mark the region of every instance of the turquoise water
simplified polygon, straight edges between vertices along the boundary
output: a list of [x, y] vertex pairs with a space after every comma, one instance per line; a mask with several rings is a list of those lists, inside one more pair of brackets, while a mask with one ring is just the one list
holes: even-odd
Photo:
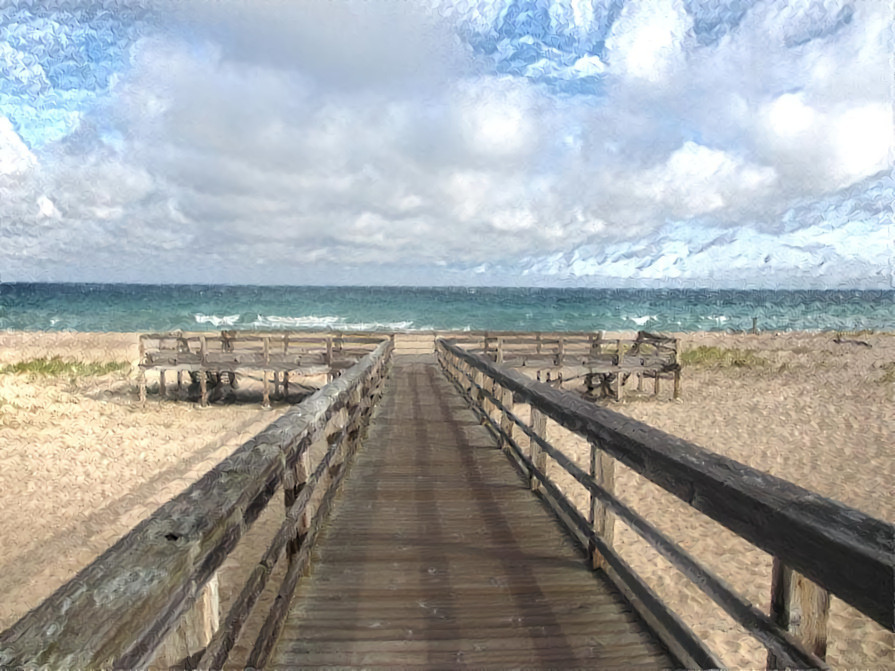
[[895, 330], [895, 291], [748, 291], [679, 289], [657, 290], [482, 288], [344, 287], [276, 287], [165, 285], [36, 284], [0, 284], [0, 330], [137, 331], [247, 329], [416, 330], [443, 329], [558, 331], [597, 330], [718, 331], [751, 329], [753, 317], [757, 317], [760, 330]]

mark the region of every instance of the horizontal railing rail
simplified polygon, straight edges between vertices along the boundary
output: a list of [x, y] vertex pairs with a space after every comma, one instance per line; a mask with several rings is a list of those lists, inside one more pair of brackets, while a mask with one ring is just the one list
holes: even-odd
[[274, 395], [282, 384], [285, 398], [288, 393], [291, 375], [333, 375], [349, 367], [384, 340], [391, 339], [389, 334], [327, 332], [323, 334], [294, 331], [263, 333], [248, 331], [222, 331], [220, 335], [200, 333], [185, 333], [177, 331], [163, 334], [142, 334], [139, 338], [139, 394], [141, 403], [145, 402], [147, 393], [147, 371], [158, 374], [158, 395], [164, 399], [167, 392], [166, 374], [172, 372], [177, 374], [177, 391], [182, 390], [185, 372], [189, 373], [193, 382], [198, 382], [200, 404], [207, 405], [209, 379], [216, 388], [227, 374], [230, 386], [235, 388], [236, 375], [249, 371], [263, 371], [263, 406], [270, 406], [270, 386], [269, 373], [273, 374]]
[[144, 366], [152, 366], [154, 355], [174, 353], [199, 355], [197, 362], [206, 362], [207, 355], [221, 352], [246, 353], [257, 353], [265, 356], [281, 354], [293, 354], [305, 351], [316, 351], [329, 354], [347, 349], [371, 350], [389, 336], [385, 334], [341, 333], [314, 334], [299, 332], [262, 333], [241, 331], [225, 332], [218, 335], [180, 332], [143, 334], [139, 335], [140, 363]]
[[[603, 564], [621, 590], [647, 606], [639, 611], [684, 663], [717, 667], [717, 660], [690, 638], [692, 634], [611, 548], [611, 514], [620, 518], [770, 650], [769, 666], [824, 667], [825, 632], [816, 634], [823, 644], [799, 642], [787, 629], [785, 602], [770, 614], [762, 613], [711, 571], [620, 500], [612, 493], [612, 457], [775, 557], [774, 597], [783, 599], [778, 572], [794, 569], [888, 628], [892, 629], [895, 527], [846, 506], [585, 401], [570, 393], [549, 387], [444, 340], [438, 340], [438, 352], [442, 367], [474, 404], [475, 408], [531, 477], [534, 489], [542, 489], [565, 523], [592, 549], [595, 565]], [[544, 423], [547, 417], [588, 440], [591, 446], [591, 472], [585, 471], [545, 439]], [[549, 456], [591, 494], [590, 516], [587, 520], [547, 476], [545, 456]], [[514, 401], [531, 405], [532, 419], [527, 425], [513, 411]], [[530, 439], [527, 455], [513, 436], [517, 427]], [[491, 416], [493, 410], [500, 411], [499, 422]]]
[[[277, 636], [287, 601], [309, 560], [309, 552], [318, 529], [380, 392], [394, 344], [387, 339], [342, 375], [272, 423], [177, 497], [168, 502], [32, 611], [0, 635], [0, 667], [97, 668], [141, 668], [150, 664], [170, 633], [189, 615], [201, 592], [279, 488], [283, 488], [287, 512], [279, 530], [220, 627], [204, 650], [190, 651], [203, 668], [221, 668], [279, 558], [286, 554], [290, 562], [281, 588], [248, 660], [249, 666], [262, 666]], [[310, 461], [310, 447], [325, 438], [328, 449], [312, 471]]]
[[555, 364], [572, 363], [585, 363], [589, 360], [603, 355], [648, 354], [666, 358], [669, 365], [677, 364], [678, 342], [676, 338], [638, 331], [635, 338], [605, 338], [603, 332], [591, 333], [535, 333], [515, 334], [486, 332], [477, 338], [482, 343], [480, 347], [468, 334], [463, 334], [462, 340], [452, 336], [445, 336], [449, 340], [473, 345], [498, 363], [503, 361], [505, 355], [514, 357], [538, 355], [555, 357]]

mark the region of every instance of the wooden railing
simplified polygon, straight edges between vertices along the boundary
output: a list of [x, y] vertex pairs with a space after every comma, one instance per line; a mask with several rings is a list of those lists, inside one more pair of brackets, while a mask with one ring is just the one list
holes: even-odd
[[389, 336], [382, 333], [335, 332], [322, 334], [293, 331], [267, 333], [234, 330], [213, 334], [173, 332], [140, 334], [141, 363], [152, 363], [151, 354], [189, 354], [207, 357], [211, 353], [213, 357], [220, 352], [244, 352], [261, 357], [278, 354], [309, 352], [327, 353], [331, 356], [346, 349], [356, 350], [360, 349], [369, 351]]
[[[483, 353], [499, 363], [503, 362], [505, 358], [544, 355], [554, 357], [556, 365], [562, 365], [568, 356], [569, 364], [579, 360], [603, 354], [623, 352], [633, 349], [642, 354], [650, 353], [659, 356], [669, 357], [677, 355], [677, 339], [639, 330], [634, 338], [606, 338], [602, 331], [591, 332], [549, 333], [485, 332], [479, 336], [483, 344], [482, 349]], [[468, 342], [468, 336], [463, 339]], [[458, 340], [449, 336], [451, 340]], [[476, 347], [466, 349], [479, 349]]]
[[[380, 392], [393, 346], [387, 339], [349, 370], [271, 424], [176, 498], [165, 504], [49, 598], [0, 635], [0, 668], [44, 666], [50, 668], [135, 668], [148, 666], [173, 631], [196, 614], [195, 604], [235, 545], [281, 487], [284, 492], [286, 512], [284, 521], [222, 623], [204, 649], [186, 651], [201, 668], [221, 668], [280, 557], [288, 556], [287, 573], [246, 664], [252, 667], [262, 666], [280, 630], [288, 601], [309, 560], [311, 546]], [[310, 463], [310, 447], [325, 439], [327, 447], [316, 466]]]
[[[644, 378], [653, 378], [653, 395], [659, 395], [661, 379], [666, 378], [673, 380], [673, 398], [679, 398], [681, 381], [677, 338], [639, 331], [634, 338], [605, 338], [602, 330], [591, 333], [538, 333], [486, 332], [478, 338], [464, 334], [463, 341], [447, 335], [450, 340], [470, 351], [479, 351], [496, 363], [515, 367], [556, 368], [553, 378], [547, 370], [547, 381], [561, 385], [563, 381], [584, 377], [588, 392], [592, 392], [599, 384], [601, 396], [611, 396], [620, 401], [623, 396], [623, 384], [632, 374], [637, 378], [637, 391], [642, 391]], [[565, 367], [571, 368], [571, 377], [562, 373]]]
[[226, 373], [232, 386], [236, 372], [247, 370], [257, 370], [263, 373], [263, 405], [268, 406], [270, 398], [270, 372], [273, 377], [274, 395], [278, 392], [281, 383], [287, 395], [291, 373], [309, 374], [338, 372], [349, 367], [389, 336], [381, 333], [349, 333], [335, 332], [320, 334], [292, 331], [269, 333], [224, 330], [218, 335], [180, 332], [141, 334], [139, 338], [140, 374], [139, 384], [141, 403], [146, 397], [146, 371], [151, 370], [158, 372], [159, 397], [165, 398], [167, 385], [166, 372], [177, 372], [177, 390], [182, 388], [184, 371], [195, 375], [199, 384], [199, 396], [201, 404], [205, 404], [208, 392], [207, 373], [216, 378], [216, 384], [220, 384], [222, 376]]
[[[769, 650], [769, 668], [824, 668], [827, 592], [839, 597], [890, 630], [894, 625], [895, 527], [846, 506], [585, 401], [575, 395], [538, 382], [445, 340], [438, 340], [437, 353], [442, 367], [530, 478], [532, 489], [540, 491], [570, 531], [589, 548], [594, 568], [602, 568], [674, 654], [689, 667], [715, 668], [723, 665], [622, 558], [612, 546], [614, 516], [622, 520], [720, 606]], [[775, 557], [771, 614], [760, 611], [710, 570], [614, 495], [614, 464], [615, 459]], [[545, 439], [547, 417], [590, 443], [590, 463], [587, 472]], [[586, 518], [547, 475], [548, 455], [591, 495]], [[796, 610], [794, 600], [817, 604], [815, 611], [802, 610], [798, 631], [788, 614]], [[514, 403], [529, 404], [531, 416], [525, 423], [514, 413]], [[521, 432], [528, 437], [529, 449], [524, 451], [515, 437]], [[792, 587], [801, 585], [802, 594]]]

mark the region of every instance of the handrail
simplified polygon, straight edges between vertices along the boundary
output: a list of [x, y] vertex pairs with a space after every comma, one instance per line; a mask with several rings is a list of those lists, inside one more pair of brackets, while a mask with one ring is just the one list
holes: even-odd
[[158, 341], [158, 346], [149, 351], [170, 351], [162, 348], [162, 343], [169, 341], [174, 345], [181, 347], [190, 345], [199, 346], [203, 341], [207, 344], [225, 344], [231, 347], [248, 344], [260, 345], [266, 343], [281, 345], [316, 345], [324, 348], [328, 343], [334, 343], [339, 347], [355, 345], [374, 346], [388, 338], [388, 334], [341, 333], [343, 332], [316, 333], [296, 331], [274, 332], [231, 331], [218, 334], [172, 332], [140, 334], [139, 339], [141, 351], [147, 353], [147, 343]]
[[[711, 452], [613, 412], [585, 402], [574, 395], [537, 382], [441, 339], [438, 344], [442, 364], [454, 378], [464, 377], [461, 387], [476, 389], [476, 395], [504, 414], [504, 422], [494, 422], [485, 408], [479, 410], [504, 443], [512, 447], [530, 474], [547, 485], [546, 475], [531, 458], [525, 456], [512, 438], [512, 425], [520, 427], [540, 450], [549, 454], [597, 499], [629, 524], [770, 649], [780, 663], [823, 667], [824, 663], [801, 646], [791, 636], [621, 502], [512, 413], [505, 399], [474, 376], [480, 374], [538, 412], [546, 415], [726, 527], [851, 604], [887, 628], [893, 627], [893, 548], [895, 532], [893, 525]], [[590, 542], [597, 541], [591, 525], [566, 501], [564, 513]]]
[[[345, 469], [334, 463], [354, 449], [358, 436], [377, 396], [394, 345], [388, 339], [342, 375], [272, 423], [177, 497], [165, 504], [66, 584], [0, 635], [0, 667], [43, 666], [54, 668], [144, 668], [246, 531], [256, 519], [281, 484], [285, 487], [288, 511], [286, 519], [212, 643], [217, 653], [235, 640], [256, 587], [260, 593], [273, 565], [288, 546], [292, 587], [307, 561], [312, 538]], [[310, 445], [327, 436], [330, 449], [312, 474], [306, 463]], [[327, 473], [330, 477], [323, 500], [316, 505], [310, 527], [303, 529], [314, 488]], [[327, 427], [343, 407], [348, 410], [349, 420], [333, 435], [327, 435]], [[260, 639], [256, 647], [262, 650], [269, 642]], [[261, 634], [271, 635], [270, 625]]]

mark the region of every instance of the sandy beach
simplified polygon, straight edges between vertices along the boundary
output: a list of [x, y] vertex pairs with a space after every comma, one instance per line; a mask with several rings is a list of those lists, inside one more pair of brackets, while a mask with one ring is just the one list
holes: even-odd
[[[204, 410], [189, 402], [161, 401], [151, 393], [145, 408], [138, 405], [136, 377], [137, 337], [132, 334], [39, 333], [0, 333], [0, 366], [54, 355], [84, 362], [121, 362], [123, 367], [110, 373], [48, 376], [6, 371], [0, 375], [0, 572], [0, 630], [5, 629], [164, 502], [175, 495], [284, 411], [284, 404], [265, 411], [256, 403], [213, 404]], [[833, 333], [738, 335], [701, 333], [682, 336], [682, 350], [703, 354], [684, 367], [681, 400], [633, 395], [611, 408], [754, 467], [786, 479], [891, 522], [895, 516], [895, 334], [845, 334], [838, 344]], [[768, 608], [771, 558], [631, 472], [618, 467], [616, 492], [764, 610]], [[764, 651], [671, 567], [617, 523], [616, 543], [626, 558], [733, 669], [764, 666]], [[895, 668], [892, 655], [895, 636], [834, 598], [831, 612], [828, 660], [837, 668]], [[550, 437], [581, 462], [587, 457], [585, 444], [553, 426]], [[722, 349], [735, 355], [717, 356]]]
[[[895, 339], [892, 334], [845, 334], [837, 344], [835, 333], [817, 334], [786, 333], [757, 335], [682, 334], [682, 351], [708, 347], [738, 352], [726, 361], [716, 362], [711, 349], [706, 363], [684, 365], [681, 400], [658, 400], [634, 396], [608, 407], [701, 446], [834, 499], [892, 523], [895, 518]], [[624, 500], [766, 612], [769, 601], [772, 558], [625, 467], [617, 464], [616, 491]], [[627, 560], [719, 655], [730, 668], [764, 668], [765, 650], [696, 588], [624, 525], [616, 523], [616, 543]], [[852, 669], [895, 668], [895, 636], [834, 597], [830, 616], [827, 659], [834, 667]], [[590, 447], [564, 430], [554, 426], [548, 428], [550, 438], [586, 465]], [[582, 510], [586, 504], [585, 493], [577, 484], [566, 484]]]

